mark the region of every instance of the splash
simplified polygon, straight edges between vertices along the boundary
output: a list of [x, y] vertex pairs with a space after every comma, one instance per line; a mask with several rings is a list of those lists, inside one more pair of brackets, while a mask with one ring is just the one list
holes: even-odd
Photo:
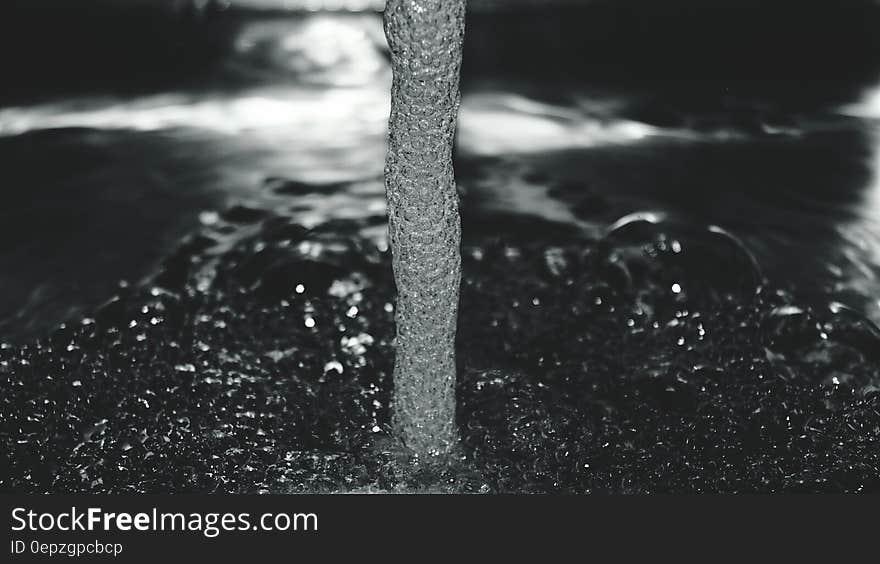
[[396, 355], [394, 374], [394, 424], [405, 444], [417, 454], [435, 454], [449, 451], [457, 442], [455, 427], [455, 341], [460, 279], [460, 220], [452, 160], [452, 147], [460, 99], [459, 79], [464, 31], [465, 0], [389, 0], [384, 14], [385, 31], [391, 53], [393, 75], [389, 143], [385, 176], [393, 266], [398, 293]]

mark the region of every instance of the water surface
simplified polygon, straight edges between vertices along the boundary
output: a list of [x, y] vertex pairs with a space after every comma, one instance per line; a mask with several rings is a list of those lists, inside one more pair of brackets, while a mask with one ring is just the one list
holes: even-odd
[[[8, 339], [42, 334], [52, 325], [105, 301], [119, 278], [135, 281], [149, 275], [184, 235], [217, 212], [235, 204], [288, 212], [305, 226], [340, 218], [382, 217], [385, 208], [380, 180], [389, 97], [390, 74], [378, 15], [317, 13], [245, 20], [233, 39], [234, 48], [209, 84], [123, 95], [77, 95], [0, 107], [0, 155], [4, 190], [2, 270], [1, 333]], [[466, 72], [457, 155], [465, 212], [473, 226], [511, 215], [574, 226], [593, 236], [621, 216], [638, 211], [662, 212], [683, 225], [719, 225], [742, 238], [774, 281], [820, 301], [841, 301], [880, 321], [877, 283], [880, 242], [878, 117], [880, 113], [880, 86], [862, 81], [841, 82], [828, 103], [798, 100], [794, 84], [761, 89], [741, 79], [709, 84], [671, 80], [633, 87], [604, 80], [588, 86], [573, 73], [570, 83], [526, 81], [489, 68], [473, 69]], [[272, 190], [277, 178], [304, 183], [302, 189]], [[540, 241], [542, 222], [531, 227]]]
[[[513, 492], [877, 491], [880, 468], [876, 446], [880, 427], [880, 340], [877, 277], [880, 264], [880, 81], [858, 74], [815, 83], [742, 76], [700, 78], [648, 72], [637, 82], [603, 73], [584, 77], [583, 34], [546, 33], [580, 26], [547, 12], [545, 20], [521, 13], [498, 28], [498, 15], [475, 15], [470, 25], [456, 163], [463, 213], [463, 278], [458, 346], [457, 422], [462, 441], [457, 456], [434, 465], [412, 465], [389, 431], [395, 300], [387, 245], [382, 171], [390, 78], [378, 15], [321, 13], [242, 18], [223, 41], [231, 47], [198, 80], [141, 84], [132, 88], [70, 88], [0, 106], [0, 184], [3, 190], [0, 256], [0, 434], [10, 455], [0, 488], [18, 491], [426, 491]], [[640, 53], [635, 39], [622, 58]]]

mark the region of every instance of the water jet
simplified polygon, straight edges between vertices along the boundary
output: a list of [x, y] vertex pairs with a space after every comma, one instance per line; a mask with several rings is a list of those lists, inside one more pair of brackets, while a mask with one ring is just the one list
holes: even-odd
[[394, 374], [393, 424], [402, 441], [416, 454], [426, 455], [446, 453], [458, 442], [455, 427], [455, 391], [456, 371], [455, 346], [460, 278], [460, 225], [459, 206], [452, 161], [452, 148], [460, 99], [459, 84], [466, 0], [388, 0], [384, 14], [384, 27], [390, 50], [393, 75], [385, 181], [393, 269], [398, 292], [396, 316], [396, 352]]

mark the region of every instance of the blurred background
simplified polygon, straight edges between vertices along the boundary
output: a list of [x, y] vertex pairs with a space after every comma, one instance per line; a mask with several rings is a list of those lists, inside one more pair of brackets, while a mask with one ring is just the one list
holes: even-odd
[[[717, 225], [737, 235], [753, 253], [771, 280], [818, 303], [841, 302], [880, 322], [880, 3], [866, 0], [793, 1], [723, 0], [470, 0], [456, 166], [463, 197], [464, 235], [510, 228], [549, 243], [563, 228], [597, 236], [620, 216], [648, 210], [677, 228]], [[246, 224], [267, 211], [288, 214], [307, 226], [339, 219], [364, 221], [365, 233], [381, 242], [384, 195], [381, 181], [389, 100], [390, 71], [381, 24], [382, 2], [366, 0], [4, 0], [0, 14], [0, 340], [21, 340], [45, 334], [53, 325], [93, 309], [111, 296], [119, 280], [142, 281], [196, 228], [222, 220]]]

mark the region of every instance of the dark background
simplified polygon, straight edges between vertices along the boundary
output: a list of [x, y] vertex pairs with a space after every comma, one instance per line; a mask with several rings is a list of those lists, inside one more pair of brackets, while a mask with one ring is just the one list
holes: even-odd
[[[748, 79], [772, 83], [789, 80], [815, 82], [876, 76], [880, 54], [880, 5], [870, 0], [801, 1], [791, 0], [666, 0], [589, 0], [561, 2], [471, 2], [465, 72], [472, 75], [505, 74], [544, 80], [712, 80]], [[228, 50], [242, 19], [272, 10], [254, 11], [248, 2], [200, 2], [161, 0], [83, 0], [75, 2], [44, 0], [6, 0], [0, 9], [0, 64], [3, 68], [1, 101], [26, 100], [58, 90], [84, 90], [153, 88], [210, 78], [213, 66]]]

